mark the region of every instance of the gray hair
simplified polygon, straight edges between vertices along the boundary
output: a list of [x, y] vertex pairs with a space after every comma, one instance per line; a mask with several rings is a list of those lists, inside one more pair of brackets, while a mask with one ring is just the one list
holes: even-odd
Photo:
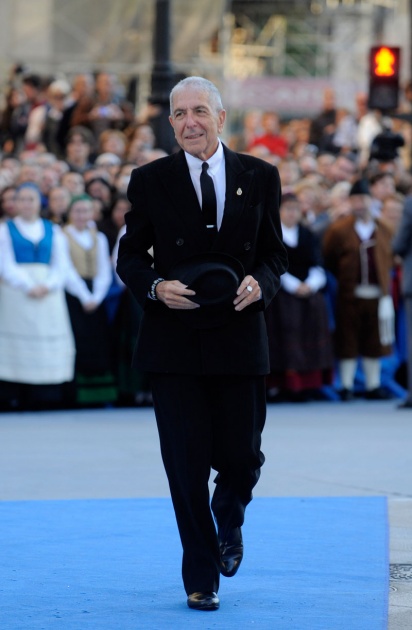
[[187, 87], [197, 89], [206, 93], [208, 96], [209, 101], [212, 107], [218, 112], [224, 110], [220, 93], [216, 86], [210, 81], [202, 77], [192, 76], [181, 80], [174, 86], [170, 93], [170, 114], [173, 115], [173, 100], [176, 93], [181, 90]]

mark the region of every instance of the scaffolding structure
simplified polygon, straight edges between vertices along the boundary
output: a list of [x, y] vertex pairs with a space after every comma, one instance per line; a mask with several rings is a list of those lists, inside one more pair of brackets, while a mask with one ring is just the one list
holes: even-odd
[[[410, 56], [409, 0], [195, 0], [171, 0], [171, 60], [178, 73], [201, 74], [209, 77], [230, 94], [241, 98], [246, 94], [236, 88], [237, 83], [259, 79], [282, 79], [287, 102], [287, 86], [299, 80], [302, 90], [318, 91], [325, 82], [336, 86], [343, 104], [366, 85], [368, 49], [380, 39], [404, 48], [404, 60]], [[0, 4], [0, 72], [5, 84], [10, 66], [21, 62], [36, 73], [71, 77], [77, 73], [103, 70], [116, 73], [126, 82], [132, 78], [138, 79], [138, 104], [143, 104], [149, 96], [153, 58], [152, 39], [155, 2], [150, 0], [37, 0], [2, 0]], [[410, 79], [408, 68], [404, 73], [405, 79]]]

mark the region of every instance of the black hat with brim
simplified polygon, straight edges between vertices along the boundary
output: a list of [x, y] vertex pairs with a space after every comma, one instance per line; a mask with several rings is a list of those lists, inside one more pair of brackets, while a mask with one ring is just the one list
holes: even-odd
[[233, 300], [235, 299], [237, 290], [245, 275], [243, 265], [235, 258], [229, 255], [218, 252], [207, 252], [190, 257], [179, 262], [170, 269], [168, 274], [169, 280], [178, 280], [186, 285], [188, 289], [194, 290], [197, 294], [188, 298], [201, 306], [195, 309], [175, 309], [174, 313], [188, 325], [194, 328], [214, 328], [225, 324], [234, 312]]

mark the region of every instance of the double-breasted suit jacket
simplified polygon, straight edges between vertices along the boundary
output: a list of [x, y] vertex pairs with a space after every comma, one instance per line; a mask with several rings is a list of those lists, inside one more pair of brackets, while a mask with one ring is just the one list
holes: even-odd
[[[281, 274], [287, 269], [287, 255], [281, 239], [281, 229], [279, 217], [280, 186], [279, 175], [275, 167], [254, 157], [235, 153], [224, 146], [226, 177], [226, 196], [222, 225], [211, 247], [199, 204], [183, 150], [132, 171], [128, 192], [133, 208], [126, 216], [127, 231], [120, 241], [117, 271], [144, 310], [133, 363], [138, 369], [150, 372], [193, 374], [239, 374], [262, 375], [269, 372], [267, 336], [263, 312], [278, 290]], [[246, 275], [251, 274], [257, 280], [263, 297], [240, 312], [234, 310], [225, 324], [216, 328], [198, 330], [182, 322], [177, 312], [158, 301], [150, 300], [149, 294], [152, 283], [159, 277], [171, 280], [170, 270], [173, 265], [186, 258], [209, 250], [228, 254], [241, 261]]]

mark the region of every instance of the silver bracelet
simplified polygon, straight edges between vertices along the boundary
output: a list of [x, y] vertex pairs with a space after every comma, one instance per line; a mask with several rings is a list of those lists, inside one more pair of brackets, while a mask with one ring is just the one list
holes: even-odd
[[150, 298], [153, 300], [158, 300], [156, 293], [156, 287], [160, 282], [164, 281], [164, 279], [159, 277], [159, 278], [156, 279], [151, 286], [150, 291]]

